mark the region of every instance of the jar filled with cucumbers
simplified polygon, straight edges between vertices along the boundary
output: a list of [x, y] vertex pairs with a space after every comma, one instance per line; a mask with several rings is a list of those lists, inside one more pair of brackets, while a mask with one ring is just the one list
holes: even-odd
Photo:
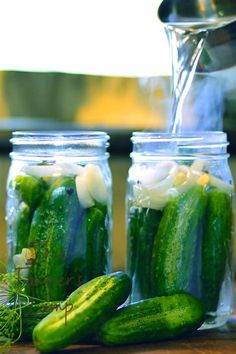
[[97, 276], [109, 273], [111, 269], [111, 236], [112, 220], [111, 216], [112, 198], [111, 189], [112, 185], [107, 151], [109, 136], [102, 132], [80, 132], [15, 132], [12, 139], [13, 149], [11, 156], [12, 161], [7, 182], [7, 206], [6, 210], [8, 231], [8, 263], [9, 271], [16, 271], [20, 278], [25, 281], [27, 294], [33, 298], [48, 301], [57, 301], [64, 300], [68, 295], [82, 284]]
[[230, 316], [233, 304], [232, 267], [231, 257], [232, 249], [231, 244], [233, 232], [233, 202], [234, 192], [231, 172], [228, 165], [227, 142], [227, 136], [222, 132], [209, 132], [188, 134], [176, 136], [166, 133], [150, 133], [134, 133], [132, 137], [133, 151], [131, 155], [132, 161], [128, 176], [128, 187], [126, 204], [127, 208], [127, 271], [132, 279], [132, 293], [130, 298], [131, 302], [153, 297], [171, 295], [183, 292], [191, 294], [202, 301], [205, 311], [205, 322], [201, 328], [213, 328], [224, 324]]

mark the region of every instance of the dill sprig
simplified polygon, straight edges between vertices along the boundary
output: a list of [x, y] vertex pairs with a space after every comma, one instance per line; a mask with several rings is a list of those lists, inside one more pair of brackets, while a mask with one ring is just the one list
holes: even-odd
[[22, 306], [29, 304], [29, 299], [25, 293], [25, 289], [26, 283], [20, 279], [17, 273], [13, 272], [11, 273], [0, 274], [0, 349], [7, 348], [12, 344], [16, 342], [21, 336], [22, 330], [22, 320], [21, 316], [22, 312]]
[[28, 296], [26, 292], [27, 284], [27, 280], [22, 279], [19, 275], [19, 272], [15, 271], [15, 272], [0, 274], [0, 353], [7, 352], [7, 351], [11, 345], [18, 341], [21, 337], [22, 333], [22, 309], [32, 304], [34, 301], [41, 302], [42, 300]]

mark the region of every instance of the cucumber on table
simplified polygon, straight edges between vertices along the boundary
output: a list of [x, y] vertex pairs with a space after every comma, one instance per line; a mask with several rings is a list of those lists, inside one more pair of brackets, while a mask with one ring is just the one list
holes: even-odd
[[206, 312], [216, 312], [221, 288], [228, 266], [230, 270], [230, 246], [232, 231], [232, 203], [230, 195], [222, 191], [215, 189], [213, 189], [208, 192], [208, 198], [205, 228], [203, 236], [202, 253], [202, 271], [201, 275], [202, 283], [202, 298]]
[[78, 341], [86, 339], [90, 335], [94, 334], [101, 325], [114, 313], [118, 306], [124, 302], [128, 296], [131, 289], [131, 282], [129, 277], [123, 272], [118, 272], [98, 277], [81, 286], [70, 295], [66, 301], [62, 303], [59, 309], [55, 310], [42, 320], [35, 328], [33, 332], [33, 341], [37, 350], [44, 352], [48, 352], [63, 348]]
[[171, 296], [161, 297], [157, 297], [140, 301], [126, 306], [117, 310], [115, 314], [98, 330], [98, 337], [101, 342], [107, 345], [117, 345], [150, 342], [155, 342], [161, 340], [174, 338], [193, 331], [199, 328], [202, 324], [204, 320], [204, 313], [202, 305], [200, 301], [188, 294], [176, 294]]
[[207, 199], [207, 193], [203, 187], [199, 185], [194, 185], [185, 192], [174, 198], [167, 204], [163, 211], [163, 214], [154, 243], [152, 259], [152, 286], [154, 294], [159, 295], [171, 295], [183, 291], [190, 292], [193, 273], [196, 248], [199, 241], [199, 231], [203, 222], [203, 218], [205, 211]]
[[66, 280], [66, 252], [68, 248], [69, 240], [76, 231], [76, 228], [80, 207], [76, 191], [75, 182], [73, 177], [58, 177], [45, 194], [45, 195], [40, 205], [36, 210], [34, 214], [31, 226], [29, 241], [29, 247], [34, 248], [36, 256], [34, 263], [30, 269], [30, 277], [29, 281], [32, 289], [32, 295], [45, 301], [64, 300], [67, 293]]

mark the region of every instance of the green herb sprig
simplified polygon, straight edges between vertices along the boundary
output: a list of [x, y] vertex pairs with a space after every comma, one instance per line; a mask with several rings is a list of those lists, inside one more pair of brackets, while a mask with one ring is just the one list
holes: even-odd
[[34, 302], [41, 302], [42, 300], [34, 298], [28, 295], [26, 291], [27, 287], [27, 281], [21, 278], [17, 269], [15, 272], [0, 274], [0, 353], [6, 353], [12, 344], [16, 343], [20, 339], [22, 335], [22, 308], [29, 306]]

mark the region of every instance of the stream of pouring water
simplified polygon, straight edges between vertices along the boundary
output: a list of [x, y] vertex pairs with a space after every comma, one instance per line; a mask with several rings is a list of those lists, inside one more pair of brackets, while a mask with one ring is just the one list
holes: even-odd
[[205, 22], [191, 22], [187, 23], [183, 22], [174, 23], [166, 25], [166, 30], [172, 54], [172, 109], [169, 130], [170, 133], [175, 134], [179, 134], [183, 131], [182, 120], [182, 112], [184, 101], [189, 91], [195, 75], [199, 60], [205, 45], [209, 33], [216, 28], [219, 28], [232, 21], [232, 18], [222, 18], [224, 19]]
[[172, 134], [180, 134], [182, 130], [182, 112], [184, 101], [189, 91], [196, 72], [197, 65], [205, 43], [205, 39], [207, 35], [207, 31], [202, 31], [198, 33], [194, 31], [187, 31], [181, 28], [176, 28], [172, 26], [167, 26], [167, 32], [171, 46], [172, 54], [172, 99], [173, 99], [170, 125], [169, 129]]

